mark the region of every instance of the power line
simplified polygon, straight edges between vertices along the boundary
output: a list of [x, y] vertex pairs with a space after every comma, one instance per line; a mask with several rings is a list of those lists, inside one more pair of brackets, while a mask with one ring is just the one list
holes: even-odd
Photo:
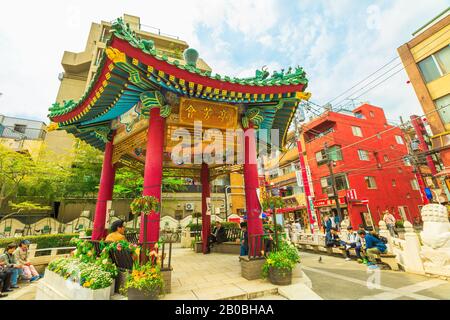
[[[370, 82], [366, 84], [362, 87], [355, 91], [346, 98], [339, 101], [339, 102], [335, 104], [339, 107], [343, 102], [347, 100], [360, 91], [365, 89], [366, 88], [371, 84], [385, 75], [396, 68], [396, 67], [401, 65], [402, 63], [400, 62], [383, 74]], [[391, 78], [398, 73], [403, 70], [407, 67], [417, 62], [413, 61], [408, 64], [404, 66], [402, 66], [400, 70], [397, 71], [393, 74], [375, 86], [361, 94], [355, 98], [353, 99], [357, 99], [359, 98], [363, 95], [372, 90], [380, 84]], [[437, 47], [448, 40], [444, 39], [445, 40], [432, 47], [427, 51], [426, 51], [424, 55], [417, 59], [415, 60], [420, 60], [424, 58]], [[429, 46], [429, 45], [434, 43], [440, 38], [449, 32], [450, 30], [448, 30], [442, 34], [432, 41], [431, 41], [426, 45], [416, 52], [418, 53], [420, 52]], [[347, 92], [351, 90], [350, 88]], [[385, 65], [386, 66], [390, 64]], [[364, 81], [368, 79], [363, 80]], [[381, 67], [380, 70], [382, 69]]]

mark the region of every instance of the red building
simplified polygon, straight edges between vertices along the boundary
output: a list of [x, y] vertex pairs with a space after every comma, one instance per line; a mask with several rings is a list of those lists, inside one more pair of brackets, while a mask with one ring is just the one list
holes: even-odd
[[412, 223], [419, 213], [422, 202], [418, 183], [413, 172], [413, 168], [406, 157], [408, 153], [401, 129], [388, 124], [383, 109], [365, 104], [352, 111], [338, 112], [329, 111], [305, 125], [303, 129], [307, 158], [312, 174], [315, 198], [314, 205], [320, 224], [323, 214], [337, 212], [335, 202], [328, 197], [332, 193], [330, 171], [325, 157], [324, 146], [327, 142], [330, 157], [334, 162], [333, 168], [342, 214], [341, 219], [348, 214], [353, 228], [362, 223], [366, 225], [378, 225], [378, 221], [382, 218], [382, 211], [388, 210], [395, 215], [397, 219], [408, 220]]

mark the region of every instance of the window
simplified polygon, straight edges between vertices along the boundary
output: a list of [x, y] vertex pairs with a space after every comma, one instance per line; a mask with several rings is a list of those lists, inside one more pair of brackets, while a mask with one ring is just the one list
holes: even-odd
[[425, 82], [428, 83], [440, 77], [441, 75], [438, 67], [433, 57], [434, 56], [431, 56], [427, 58], [418, 63], [419, 68], [421, 71]]
[[370, 160], [369, 157], [369, 153], [367, 151], [363, 150], [358, 150], [358, 155], [360, 160], [364, 161], [368, 161]]
[[392, 186], [395, 187], [396, 187], [396, 180], [394, 179], [392, 179]]
[[400, 168], [398, 168], [398, 173], [403, 173], [403, 170]]
[[316, 153], [315, 155], [317, 163], [320, 164], [325, 161], [325, 154], [323, 150], [321, 151]]
[[448, 125], [450, 122], [450, 94], [449, 94], [445, 96], [436, 100], [435, 99], [435, 104], [441, 119], [444, 124], [444, 125]]
[[373, 111], [370, 111], [369, 113], [371, 118], [374, 118], [375, 116]]
[[386, 155], [384, 155], [384, 161], [387, 162], [389, 161], [389, 157]]
[[339, 161], [343, 159], [342, 156], [341, 147], [337, 145], [330, 147], [329, 150], [330, 159], [334, 161]]
[[[335, 174], [336, 187], [338, 191], [342, 190], [346, 190], [350, 188], [349, 187], [347, 178], [345, 174], [340, 174], [336, 175]], [[321, 180], [322, 193], [327, 194], [328, 192], [328, 188], [332, 186], [332, 182], [331, 177], [322, 177]]]
[[354, 116], [357, 118], [362, 119], [366, 119], [366, 117], [360, 112], [356, 112], [358, 113], [354, 113]]
[[397, 143], [398, 144], [403, 145], [404, 143], [403, 138], [401, 136], [395, 135], [395, 139]]
[[407, 166], [411, 166], [411, 162], [409, 158], [410, 157], [407, 157], [403, 158], [404, 165]]
[[430, 56], [423, 60], [418, 63], [419, 68], [421, 71], [425, 82], [428, 83], [440, 77], [450, 73], [450, 46], [448, 46]]
[[[343, 159], [342, 156], [341, 147], [337, 145], [331, 147], [328, 147], [328, 152], [331, 160], [335, 161], [339, 161]], [[324, 150], [320, 150], [322, 151], [316, 153], [315, 155], [318, 166], [319, 165], [326, 163], [327, 157]]]
[[354, 136], [363, 137], [362, 133], [361, 128], [356, 126], [352, 126], [352, 131]]
[[419, 185], [417, 179], [412, 179], [411, 181], [410, 179], [411, 186], [413, 190], [420, 190]]
[[377, 184], [376, 186], [375, 178], [371, 176], [366, 176], [365, 179], [366, 185], [368, 189], [377, 189]]
[[26, 125], [16, 124], [14, 126], [14, 131], [22, 133], [25, 133], [27, 125], [26, 127]]

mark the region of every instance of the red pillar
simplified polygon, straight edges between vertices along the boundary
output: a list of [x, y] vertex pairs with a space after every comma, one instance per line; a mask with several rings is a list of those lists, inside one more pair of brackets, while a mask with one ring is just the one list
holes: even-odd
[[106, 214], [107, 214], [106, 209], [107, 201], [112, 200], [113, 189], [114, 185], [115, 173], [115, 168], [112, 163], [113, 147], [113, 141], [106, 142], [102, 169], [101, 178], [99, 188], [98, 197], [97, 201], [96, 206], [92, 236], [92, 240], [99, 240], [105, 238], [108, 230], [105, 230]]
[[211, 232], [211, 215], [207, 215], [207, 198], [210, 198], [209, 169], [207, 163], [202, 163], [201, 172], [202, 194], [202, 249], [204, 254], [206, 254], [208, 250], [208, 238]]
[[[160, 116], [160, 108], [153, 108], [150, 112], [149, 126], [147, 136], [146, 156], [145, 165], [144, 177], [143, 196], [155, 196], [161, 203], [161, 191], [163, 168], [163, 153], [164, 135], [165, 119]], [[144, 226], [147, 222], [147, 242], [156, 242], [159, 240], [160, 220], [160, 214], [159, 212], [153, 213], [145, 217], [141, 215], [140, 240], [141, 244], [144, 240]]]
[[304, 187], [305, 195], [307, 206], [307, 211], [309, 218], [309, 222], [312, 235], [314, 232], [313, 224], [314, 222], [313, 215], [312, 213], [310, 199], [312, 202], [311, 196], [311, 192], [306, 169], [301, 142], [300, 139], [297, 142], [297, 144], [301, 169], [302, 178]]
[[253, 128], [253, 124], [250, 124], [248, 129], [245, 129], [245, 153], [244, 172], [245, 192], [246, 202], [247, 218], [250, 251], [252, 247], [251, 238], [252, 235], [260, 235], [264, 234], [262, 222], [260, 217], [261, 209], [257, 193], [257, 188], [259, 188], [258, 172], [256, 158], [257, 160], [256, 151], [256, 132]]

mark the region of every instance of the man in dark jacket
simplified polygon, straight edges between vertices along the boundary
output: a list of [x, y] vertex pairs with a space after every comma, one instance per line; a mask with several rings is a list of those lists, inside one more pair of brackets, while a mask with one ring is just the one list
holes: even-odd
[[220, 244], [220, 243], [225, 242], [227, 241], [226, 232], [219, 221], [216, 221], [216, 225], [213, 231], [212, 236], [213, 242], [216, 242]]

